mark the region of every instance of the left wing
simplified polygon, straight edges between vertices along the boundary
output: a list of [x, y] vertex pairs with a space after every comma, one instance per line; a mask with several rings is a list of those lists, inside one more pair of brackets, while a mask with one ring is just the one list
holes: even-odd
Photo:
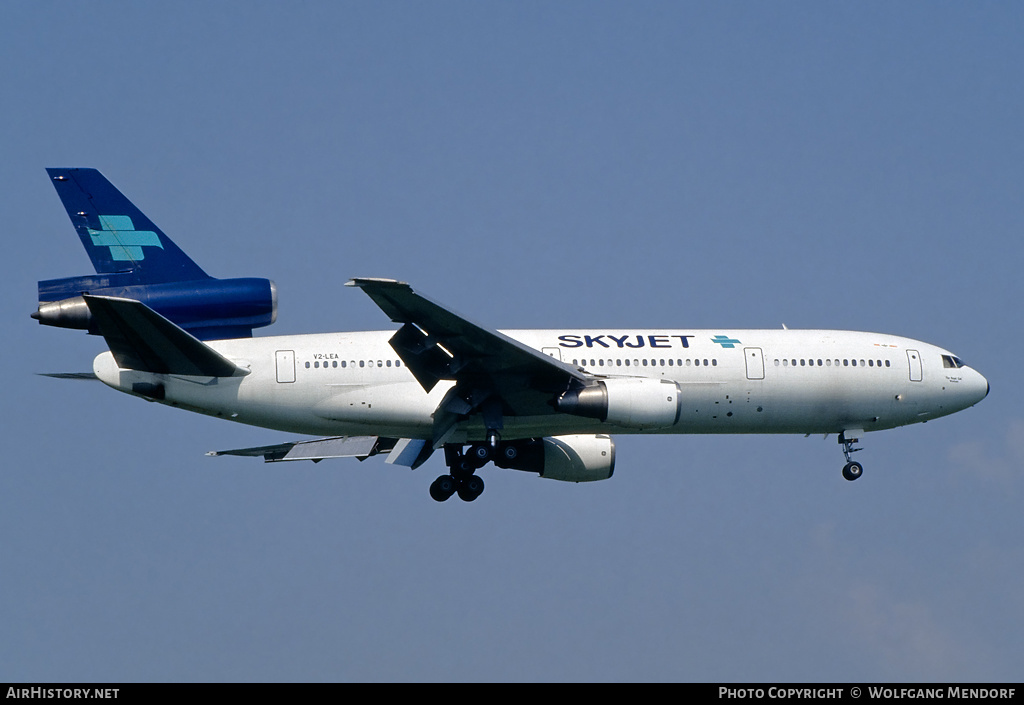
[[423, 440], [384, 438], [373, 436], [342, 436], [304, 441], [298, 441], [260, 447], [208, 452], [208, 456], [232, 455], [250, 457], [263, 457], [266, 462], [309, 460], [316, 462], [325, 459], [334, 458], [355, 457], [361, 459], [384, 453], [388, 454], [387, 463], [408, 466], [414, 469], [426, 461], [432, 451]]
[[413, 291], [409, 284], [394, 280], [361, 278], [351, 280], [347, 285], [361, 288], [394, 322], [403, 324], [389, 343], [427, 392], [440, 380], [454, 380], [455, 384], [442, 401], [434, 415], [433, 444], [436, 449], [454, 432], [457, 422], [475, 413], [481, 413], [488, 432], [503, 428], [503, 416], [547, 415], [555, 413], [554, 400], [564, 391], [585, 386], [593, 379], [578, 368], [550, 357], [499, 332], [478, 325]]

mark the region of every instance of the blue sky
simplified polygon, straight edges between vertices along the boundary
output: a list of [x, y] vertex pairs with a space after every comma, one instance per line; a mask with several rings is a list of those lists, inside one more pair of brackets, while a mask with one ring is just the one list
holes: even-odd
[[[1024, 9], [1014, 3], [190, 2], [38, 2], [8, 4], [0, 28], [2, 191], [8, 216], [3, 471], [0, 476], [0, 681], [503, 680], [835, 681], [1018, 680], [1024, 664], [1024, 551], [1020, 544], [1024, 414], [1018, 409], [1024, 154]], [[36, 280], [89, 273], [89, 263], [44, 173], [45, 166], [98, 167], [212, 275], [272, 277], [281, 291], [276, 334], [383, 328], [389, 323], [367, 297], [342, 285], [351, 276], [393, 276], [493, 327], [796, 327], [871, 330], [907, 335], [952, 349], [988, 377], [993, 391], [981, 405], [946, 419], [864, 437], [864, 478], [848, 484], [833, 437], [620, 437], [614, 478], [575, 486], [486, 469], [487, 492], [474, 504], [432, 502], [426, 487], [444, 468], [439, 457], [413, 473], [373, 459], [279, 467], [245, 459], [204, 457], [206, 450], [267, 444], [292, 438], [145, 403], [97, 384], [40, 378], [36, 372], [88, 370], [103, 341], [33, 322]]]

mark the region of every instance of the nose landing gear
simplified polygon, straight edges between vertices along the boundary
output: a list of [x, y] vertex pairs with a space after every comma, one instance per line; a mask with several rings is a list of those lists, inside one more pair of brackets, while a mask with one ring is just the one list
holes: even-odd
[[846, 480], [851, 481], [858, 479], [863, 473], [863, 466], [858, 462], [851, 460], [851, 454], [863, 449], [853, 447], [854, 443], [860, 442], [858, 437], [852, 437], [858, 435], [862, 432], [858, 430], [843, 431], [839, 436], [838, 441], [843, 447], [843, 452], [847, 462], [842, 471], [843, 476]]

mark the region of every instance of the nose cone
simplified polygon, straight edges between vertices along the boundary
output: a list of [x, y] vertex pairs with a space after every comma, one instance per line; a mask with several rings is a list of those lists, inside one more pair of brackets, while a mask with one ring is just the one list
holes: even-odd
[[990, 390], [990, 385], [986, 378], [978, 372], [971, 369], [972, 374], [969, 381], [970, 395], [970, 405], [974, 405], [984, 399], [988, 394]]

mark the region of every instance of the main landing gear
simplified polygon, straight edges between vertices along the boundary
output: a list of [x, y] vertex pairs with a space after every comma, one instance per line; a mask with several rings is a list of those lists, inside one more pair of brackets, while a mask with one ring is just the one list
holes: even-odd
[[[842, 471], [843, 476], [846, 480], [851, 481], [858, 479], [863, 473], [863, 466], [858, 462], [851, 460], [851, 454], [862, 449], [853, 447], [854, 443], [860, 442], [858, 438], [848, 438], [846, 430], [839, 435], [838, 441], [843, 447], [843, 452], [847, 462]], [[860, 431], [850, 431], [851, 435]]]
[[430, 486], [430, 495], [435, 501], [444, 502], [457, 493], [460, 499], [467, 502], [474, 501], [484, 491], [484, 481], [474, 472], [493, 459], [496, 448], [489, 444], [474, 444], [465, 453], [461, 446], [444, 446], [445, 458], [451, 474], [439, 476]]

